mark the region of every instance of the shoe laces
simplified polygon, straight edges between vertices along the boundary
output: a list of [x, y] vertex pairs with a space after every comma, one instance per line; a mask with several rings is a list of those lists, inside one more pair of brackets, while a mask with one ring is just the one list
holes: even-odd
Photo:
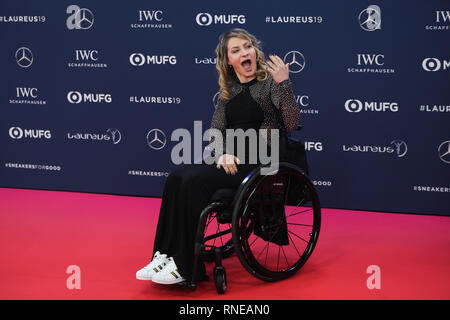
[[167, 255], [165, 254], [161, 254], [158, 252], [156, 252], [153, 258], [150, 262], [146, 267], [150, 267], [153, 262], [153, 264], [157, 263], [159, 265], [165, 266], [166, 262], [166, 259]]
[[158, 252], [160, 251], [156, 252], [153, 259], [156, 260], [154, 259], [158, 260], [162, 260], [160, 259], [164, 260], [168, 257], [167, 256], [166, 254], [161, 254]]

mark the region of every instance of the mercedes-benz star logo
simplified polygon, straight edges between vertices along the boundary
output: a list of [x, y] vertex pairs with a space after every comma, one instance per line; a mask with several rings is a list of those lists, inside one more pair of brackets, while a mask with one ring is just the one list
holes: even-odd
[[163, 148], [166, 144], [166, 137], [163, 131], [159, 129], [153, 129], [148, 132], [147, 137], [147, 142], [149, 146], [150, 147], [155, 150], [159, 150]]
[[87, 29], [91, 28], [94, 22], [94, 17], [93, 13], [88, 9], [86, 8], [82, 8], [76, 12], [75, 17], [76, 25], [77, 29]]
[[362, 29], [366, 31], [373, 31], [381, 29], [381, 11], [379, 6], [375, 5], [370, 5], [369, 7], [361, 11], [358, 17], [359, 23]]
[[29, 49], [25, 47], [22, 47], [18, 49], [15, 54], [15, 58], [18, 65], [24, 68], [30, 67], [33, 62], [33, 55], [30, 49]]
[[293, 73], [298, 73], [302, 71], [304, 69], [305, 65], [305, 59], [302, 53], [301, 53], [297, 51], [289, 51], [284, 57], [284, 62], [287, 63], [289, 62], [289, 71]]
[[450, 140], [446, 141], [445, 141], [439, 145], [438, 150], [439, 157], [442, 161], [446, 163], [450, 163]]
[[215, 109], [217, 109], [218, 104], [219, 100], [220, 92], [218, 92], [214, 95], [213, 100], [213, 104]]

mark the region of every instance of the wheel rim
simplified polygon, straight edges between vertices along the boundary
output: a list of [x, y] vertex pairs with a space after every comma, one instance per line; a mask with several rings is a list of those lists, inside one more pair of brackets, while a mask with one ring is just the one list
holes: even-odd
[[[268, 281], [280, 280], [290, 276], [301, 268], [310, 256], [316, 244], [320, 228], [320, 204], [313, 185], [302, 173], [289, 166], [282, 166], [275, 176], [255, 176], [249, 183], [250, 185], [239, 201], [233, 213], [233, 240], [235, 244], [235, 250], [242, 264], [250, 273], [259, 278]], [[294, 192], [297, 198], [288, 196]], [[267, 209], [267, 205], [275, 208]], [[261, 200], [264, 205], [261, 209]]]

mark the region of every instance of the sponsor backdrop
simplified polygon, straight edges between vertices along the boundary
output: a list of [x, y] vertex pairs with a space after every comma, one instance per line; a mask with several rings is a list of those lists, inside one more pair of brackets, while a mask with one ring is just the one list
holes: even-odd
[[301, 110], [302, 131], [294, 134], [305, 142], [311, 168], [311, 175], [324, 207], [450, 215], [450, 2], [445, 0], [413, 1], [283, 1], [269, 2], [217, 1], [193, 2], [171, 1], [26, 1], [1, 1], [0, 8], [0, 82], [0, 186], [160, 197], [166, 176], [177, 166], [171, 159], [172, 148], [179, 143], [171, 134], [176, 128], [184, 128], [190, 131], [193, 145], [209, 127], [217, 98], [218, 89], [214, 50], [220, 34], [234, 27], [245, 28], [261, 39], [265, 54], [275, 53], [291, 64], [291, 79], [295, 96]]

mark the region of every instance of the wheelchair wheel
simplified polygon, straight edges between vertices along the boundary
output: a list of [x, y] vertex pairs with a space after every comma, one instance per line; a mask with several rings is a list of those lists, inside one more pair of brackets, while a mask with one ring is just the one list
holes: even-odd
[[321, 220], [321, 212], [319, 200], [313, 184], [299, 168], [289, 163], [281, 162], [277, 170], [271, 175], [261, 175], [260, 168], [254, 170], [242, 183], [235, 198], [232, 223], [232, 236], [236, 254], [244, 267], [249, 273], [262, 280], [269, 281], [276, 281], [290, 277], [302, 267], [310, 256], [318, 240]]
[[218, 293], [219, 294], [224, 294], [226, 290], [227, 286], [226, 273], [224, 268], [222, 267], [215, 267], [213, 270], [215, 284], [216, 290]]

